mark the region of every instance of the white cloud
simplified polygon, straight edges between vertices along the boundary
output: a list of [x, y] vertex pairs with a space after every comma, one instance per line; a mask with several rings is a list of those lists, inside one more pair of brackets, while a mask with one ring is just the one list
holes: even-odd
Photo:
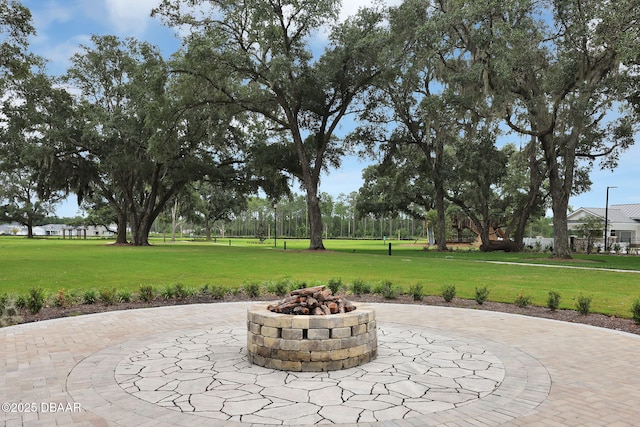
[[[355, 15], [360, 8], [365, 7], [369, 7], [373, 6], [372, 1], [370, 0], [347, 0], [342, 2], [342, 8], [340, 14], [340, 20], [343, 21], [350, 16]], [[401, 4], [403, 0], [381, 0], [387, 6], [397, 6]]]
[[105, 5], [111, 24], [116, 28], [118, 32], [130, 35], [140, 34], [145, 31], [151, 19], [151, 10], [159, 5], [160, 0], [105, 0]]
[[91, 45], [91, 36], [88, 34], [79, 34], [72, 38], [66, 39], [63, 42], [57, 43], [47, 48], [46, 54], [43, 54], [49, 62], [50, 65], [48, 67], [53, 74], [62, 74], [71, 64], [70, 60], [73, 55], [82, 51], [81, 45]]
[[[61, 5], [57, 0], [47, 2], [45, 6], [37, 10], [40, 12], [33, 15], [35, 28], [46, 30], [51, 24], [56, 22], [65, 23], [72, 19], [74, 11], [67, 5]], [[31, 6], [28, 2], [27, 6]]]

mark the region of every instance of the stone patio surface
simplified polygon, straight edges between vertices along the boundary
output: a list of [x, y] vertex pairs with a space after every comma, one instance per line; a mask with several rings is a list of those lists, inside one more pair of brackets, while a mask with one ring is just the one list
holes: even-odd
[[333, 372], [284, 372], [251, 365], [246, 358], [246, 313], [256, 302], [179, 306], [104, 313], [0, 328], [0, 384], [0, 422], [7, 426], [256, 426], [281, 425], [416, 426], [637, 426], [640, 419], [640, 336], [581, 325], [501, 313], [440, 307], [374, 303], [378, 327], [378, 358], [365, 365]]

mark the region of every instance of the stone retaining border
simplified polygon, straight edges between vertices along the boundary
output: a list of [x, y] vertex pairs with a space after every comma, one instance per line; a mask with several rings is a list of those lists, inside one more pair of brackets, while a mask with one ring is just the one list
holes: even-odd
[[355, 367], [375, 359], [377, 352], [377, 329], [374, 308], [361, 304], [353, 312], [322, 316], [294, 315], [275, 313], [267, 310], [267, 305], [258, 305], [247, 311], [247, 355], [250, 362], [256, 365], [272, 369], [301, 372], [306, 371], [312, 372], [337, 370]]

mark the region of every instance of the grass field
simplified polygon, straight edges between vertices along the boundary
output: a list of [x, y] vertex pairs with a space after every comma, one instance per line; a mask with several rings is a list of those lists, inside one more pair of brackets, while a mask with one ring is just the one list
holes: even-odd
[[[630, 306], [640, 295], [640, 256], [578, 256], [575, 261], [561, 263], [549, 259], [547, 254], [482, 253], [464, 250], [445, 253], [423, 250], [423, 245], [392, 241], [392, 255], [388, 256], [388, 241], [324, 241], [328, 251], [320, 252], [304, 251], [309, 241], [299, 240], [286, 240], [287, 250], [283, 250], [285, 240], [279, 238], [275, 249], [272, 241], [261, 244], [245, 239], [219, 240], [215, 243], [186, 241], [169, 244], [157, 239], [151, 247], [112, 246], [106, 240], [32, 240], [14, 237], [1, 237], [0, 242], [0, 293], [25, 294], [30, 288], [40, 287], [52, 293], [62, 288], [68, 291], [110, 288], [137, 290], [140, 285], [151, 285], [158, 289], [179, 283], [186, 287], [201, 288], [204, 284], [234, 288], [247, 284], [286, 279], [312, 283], [340, 277], [345, 284], [359, 278], [372, 284], [386, 279], [405, 290], [418, 283], [422, 283], [426, 294], [439, 295], [443, 284], [455, 284], [459, 298], [473, 298], [477, 286], [488, 286], [490, 290], [489, 300], [512, 303], [518, 294], [530, 295], [534, 305], [545, 305], [549, 290], [555, 290], [562, 295], [561, 308], [575, 308], [575, 298], [581, 294], [593, 297], [591, 311], [631, 318]], [[578, 268], [557, 268], [562, 263]], [[631, 270], [627, 272], [611, 271], [611, 269]]]

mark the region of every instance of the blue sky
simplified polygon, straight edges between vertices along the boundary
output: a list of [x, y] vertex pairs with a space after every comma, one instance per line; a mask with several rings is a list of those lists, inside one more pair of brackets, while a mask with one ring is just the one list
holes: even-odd
[[[22, 0], [23, 4], [31, 10], [37, 34], [31, 41], [31, 50], [49, 60], [48, 71], [54, 74], [63, 74], [69, 65], [69, 58], [78, 51], [81, 44], [89, 44], [91, 34], [111, 34], [123, 37], [134, 37], [155, 44], [167, 56], [176, 51], [180, 43], [174, 36], [173, 30], [163, 26], [159, 21], [149, 16], [152, 8], [158, 5], [161, 0]], [[607, 186], [617, 186], [609, 192], [609, 204], [640, 203], [640, 190], [637, 183], [640, 182], [640, 145], [636, 145], [622, 155], [617, 169], [613, 171], [600, 171], [596, 164], [592, 176], [593, 185], [590, 192], [571, 198], [570, 205], [575, 208], [582, 207], [604, 207]], [[321, 190], [336, 196], [341, 193], [347, 194], [358, 189], [362, 183], [361, 172], [367, 164], [355, 158], [345, 158], [342, 168], [333, 171], [322, 179]], [[58, 210], [59, 216], [74, 216], [79, 213], [75, 201], [75, 196], [68, 201], [62, 204]], [[365, 0], [343, 0], [344, 5], [342, 15], [347, 16], [356, 11], [359, 6], [370, 2]], [[387, 0], [388, 4], [398, 4], [400, 0]]]

